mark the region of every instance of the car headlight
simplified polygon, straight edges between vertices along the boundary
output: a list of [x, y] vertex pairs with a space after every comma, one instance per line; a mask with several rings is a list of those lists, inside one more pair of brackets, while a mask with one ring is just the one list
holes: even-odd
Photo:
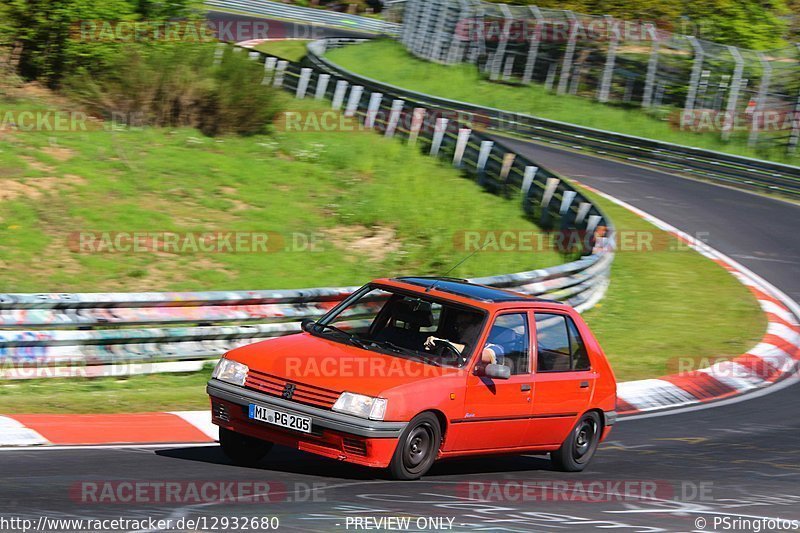
[[343, 392], [337, 400], [332, 408], [335, 411], [354, 415], [359, 417], [382, 421], [385, 415], [387, 404], [387, 399], [381, 398], [377, 398], [364, 395], [347, 392]]
[[231, 384], [242, 386], [244, 386], [247, 375], [249, 369], [248, 366], [243, 364], [223, 357], [220, 359], [212, 373], [212, 377]]

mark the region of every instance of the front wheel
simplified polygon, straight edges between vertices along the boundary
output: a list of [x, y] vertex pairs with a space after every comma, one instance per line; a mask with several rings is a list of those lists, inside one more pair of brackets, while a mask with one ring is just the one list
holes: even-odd
[[271, 449], [273, 445], [272, 443], [237, 433], [228, 429], [219, 428], [219, 441], [225, 455], [235, 464], [241, 466], [252, 466], [258, 463]]
[[393, 478], [399, 480], [411, 480], [418, 479], [428, 471], [436, 459], [441, 443], [441, 429], [437, 417], [431, 413], [422, 413], [411, 420], [402, 434], [389, 466], [389, 470]]
[[568, 472], [575, 472], [584, 470], [595, 453], [599, 442], [601, 431], [601, 424], [599, 415], [595, 412], [590, 412], [583, 415], [557, 451], [551, 452], [551, 461], [560, 470]]

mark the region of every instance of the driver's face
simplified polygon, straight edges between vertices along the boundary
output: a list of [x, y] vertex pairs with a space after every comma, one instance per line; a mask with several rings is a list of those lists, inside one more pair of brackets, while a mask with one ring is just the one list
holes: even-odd
[[466, 328], [470, 325], [471, 321], [469, 315], [461, 314], [456, 317], [455, 328], [459, 333], [463, 333]]

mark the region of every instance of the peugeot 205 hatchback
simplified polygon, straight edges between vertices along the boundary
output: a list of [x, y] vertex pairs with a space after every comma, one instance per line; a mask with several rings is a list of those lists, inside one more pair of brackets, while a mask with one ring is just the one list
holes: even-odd
[[396, 479], [414, 479], [424, 475], [437, 459], [481, 454], [549, 452], [554, 465], [565, 471], [583, 471], [615, 421], [616, 382], [603, 351], [580, 315], [567, 305], [455, 279], [408, 277], [373, 281], [355, 292], [317, 321], [304, 320], [301, 333], [267, 340], [232, 350], [220, 360], [208, 385], [214, 423], [220, 426], [220, 443], [225, 454], [237, 464], [255, 464], [276, 444], [358, 464], [388, 469]]

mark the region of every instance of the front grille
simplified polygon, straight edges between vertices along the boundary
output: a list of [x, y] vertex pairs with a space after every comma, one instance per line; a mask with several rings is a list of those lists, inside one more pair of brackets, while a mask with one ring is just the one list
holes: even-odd
[[[251, 369], [249, 372], [245, 383], [245, 387], [274, 396], [325, 409], [331, 409], [341, 393], [339, 392], [311, 385], [291, 381]], [[285, 393], [288, 384], [292, 384], [294, 387], [290, 398], [286, 398]]]
[[225, 422], [230, 422], [230, 417], [228, 411], [224, 404], [214, 401], [212, 403], [212, 417]]
[[351, 454], [356, 455], [366, 456], [367, 453], [366, 448], [366, 442], [361, 439], [346, 437], [342, 439], [343, 452]]

